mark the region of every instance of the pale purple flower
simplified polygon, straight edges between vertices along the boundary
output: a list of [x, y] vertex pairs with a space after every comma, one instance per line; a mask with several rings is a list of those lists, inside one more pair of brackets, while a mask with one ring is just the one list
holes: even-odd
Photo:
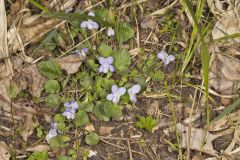
[[74, 119], [75, 117], [75, 113], [77, 108], [78, 110], [79, 106], [77, 102], [72, 100], [73, 101], [67, 102], [65, 102], [64, 105], [66, 109], [65, 110], [62, 115], [67, 117], [67, 119]]
[[165, 66], [169, 64], [170, 62], [175, 60], [175, 57], [172, 55], [168, 55], [164, 50], [159, 53], [157, 55], [158, 58], [161, 59]]
[[88, 14], [88, 16], [90, 16], [94, 17], [95, 15], [96, 14], [92, 11], [91, 10]]
[[138, 84], [134, 85], [130, 88], [128, 89], [128, 93], [131, 101], [135, 103], [136, 102], [137, 102], [136, 94], [140, 92], [141, 88], [142, 87]]
[[53, 123], [52, 125], [51, 123], [51, 130], [50, 128], [49, 132], [46, 137], [47, 142], [49, 143], [51, 138], [55, 137], [56, 135], [57, 137], [57, 123]]
[[86, 29], [86, 28], [90, 30], [94, 29], [98, 29], [99, 27], [98, 23], [97, 23], [94, 21], [90, 19], [89, 19], [86, 21], [81, 22], [80, 27], [84, 29]]
[[126, 90], [126, 88], [124, 87], [120, 87], [120, 89], [117, 85], [113, 85], [111, 89], [112, 93], [107, 96], [107, 100], [112, 101], [114, 103], [118, 103], [120, 99], [121, 96], [125, 94]]
[[79, 108], [79, 106], [77, 102], [78, 101], [71, 100], [73, 101], [65, 102], [64, 105], [65, 107], [70, 109], [74, 109], [75, 110]]
[[73, 52], [79, 56], [81, 56], [85, 57], [89, 51], [89, 49], [87, 48], [82, 48], [81, 50], [77, 50]]
[[101, 73], [103, 73], [101, 72], [106, 73], [110, 70], [111, 72], [115, 72], [113, 71], [115, 70], [112, 64], [113, 63], [113, 59], [111, 56], [107, 58], [101, 57], [99, 57], [99, 62], [101, 65], [99, 68], [99, 72]]
[[[80, 27], [84, 29], [86, 29], [86, 28], [91, 30], [94, 29], [98, 29], [99, 27], [98, 23], [90, 19], [89, 19], [86, 21], [81, 22]], [[93, 13], [92, 11], [88, 13], [88, 16], [94, 17], [95, 16], [94, 11]]]
[[75, 111], [76, 113], [75, 109], [70, 108], [66, 108], [66, 109], [63, 113], [62, 115], [66, 117], [68, 118], [66, 119], [74, 119], [75, 117]]
[[108, 27], [107, 34], [109, 37], [112, 36], [116, 35], [115, 34], [115, 31], [110, 27]]

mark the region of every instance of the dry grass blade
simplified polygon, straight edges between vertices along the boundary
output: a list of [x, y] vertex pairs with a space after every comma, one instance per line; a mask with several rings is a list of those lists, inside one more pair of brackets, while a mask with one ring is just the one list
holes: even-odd
[[12, 72], [12, 66], [10, 60], [7, 58], [5, 57], [9, 57], [7, 41], [7, 21], [6, 16], [5, 5], [3, 0], [1, 0], [0, 3], [0, 19], [1, 23], [0, 28], [1, 32], [0, 33], [0, 60], [3, 59], [4, 59], [4, 61], [0, 61], [0, 94], [3, 99], [0, 98], [0, 106], [4, 106], [8, 105], [5, 101], [4, 99], [10, 100], [9, 99], [7, 92], [7, 87], [9, 86], [10, 80], [10, 76]]
[[175, 0], [175, 1], [171, 3], [171, 4], [167, 6], [152, 13], [151, 14], [152, 16], [157, 15], [162, 15], [166, 13], [167, 11], [168, 13], [168, 10], [174, 6], [178, 1], [179, 0]]

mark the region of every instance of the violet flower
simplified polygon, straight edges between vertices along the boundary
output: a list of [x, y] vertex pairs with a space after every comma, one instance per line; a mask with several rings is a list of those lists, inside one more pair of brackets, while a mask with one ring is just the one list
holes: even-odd
[[167, 51], [162, 50], [164, 51], [162, 51], [159, 53], [157, 55], [158, 58], [161, 59], [165, 66], [169, 64], [170, 62], [175, 60], [175, 57], [173, 55], [169, 55], [165, 52]]
[[82, 48], [81, 50], [77, 50], [73, 52], [75, 53], [79, 56], [85, 57], [89, 51], [89, 49], [87, 48]]
[[99, 73], [107, 73], [110, 69], [111, 72], [115, 72], [113, 71], [115, 70], [112, 64], [113, 63], [113, 59], [111, 56], [107, 58], [101, 57], [99, 57], [99, 62], [101, 65], [99, 68]]
[[142, 87], [138, 84], [134, 85], [132, 87], [128, 89], [128, 93], [131, 101], [135, 103], [137, 102], [136, 94], [140, 92], [141, 88]]
[[[90, 19], [87, 20], [82, 22], [81, 22], [80, 26], [82, 29], [86, 29], [86, 28], [90, 30], [94, 29], [98, 29], [99, 27], [98, 23]], [[94, 12], [90, 12], [89, 11], [88, 16], [90, 16], [94, 17], [95, 16]]]
[[67, 119], [74, 119], [75, 117], [76, 109], [80, 108], [79, 107], [78, 103], [75, 101], [71, 101], [69, 102], [65, 102], [64, 105], [66, 109], [65, 110], [62, 115], [67, 117]]
[[115, 31], [110, 27], [109, 26], [107, 30], [107, 34], [110, 38], [110, 36], [114, 36], [115, 35]]
[[126, 88], [124, 87], [120, 87], [120, 89], [117, 85], [113, 85], [111, 89], [112, 93], [107, 96], [107, 100], [112, 101], [114, 103], [118, 103], [120, 99], [121, 96], [125, 94], [126, 90]]
[[51, 138], [55, 137], [56, 135], [57, 137], [57, 123], [53, 123], [52, 125], [51, 123], [51, 130], [50, 128], [49, 132], [46, 137], [47, 142], [49, 143]]

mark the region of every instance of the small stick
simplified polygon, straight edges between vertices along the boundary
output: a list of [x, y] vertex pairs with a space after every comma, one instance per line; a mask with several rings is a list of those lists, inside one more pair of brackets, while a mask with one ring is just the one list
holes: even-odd
[[[105, 140], [101, 139], [100, 138], [101, 141], [108, 144], [117, 148], [119, 148], [126, 151], [126, 148], [124, 147], [119, 146], [111, 143]], [[146, 157], [146, 155], [140, 152], [133, 150], [132, 149], [132, 153], [135, 153]]]
[[127, 142], [128, 146], [129, 156], [130, 160], [133, 160], [132, 155], [131, 147], [130, 144], [129, 139]]

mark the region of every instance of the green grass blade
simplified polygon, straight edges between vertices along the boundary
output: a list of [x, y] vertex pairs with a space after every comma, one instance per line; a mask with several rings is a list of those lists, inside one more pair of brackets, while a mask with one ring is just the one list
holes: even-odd
[[222, 113], [213, 119], [210, 123], [211, 124], [219, 120], [225, 116], [229, 114], [233, 111], [238, 108], [240, 108], [240, 98], [238, 98], [238, 99], [234, 101], [234, 103], [230, 105], [226, 108], [224, 109]]
[[35, 54], [38, 49], [39, 49], [45, 44], [50, 41], [56, 36], [57, 36], [58, 32], [57, 33], [57, 29], [54, 29], [48, 33], [46, 37], [42, 40], [39, 46], [33, 51], [33, 56]]
[[41, 10], [46, 13], [50, 13], [50, 11], [45, 7], [40, 4], [34, 0], [28, 0], [30, 3]]
[[201, 28], [196, 17], [192, 8], [192, 6], [189, 0], [183, 0], [183, 1], [187, 8], [192, 18], [194, 23], [193, 25], [197, 30], [201, 40], [201, 54], [202, 62], [203, 72], [203, 76], [205, 91], [206, 100], [207, 116], [207, 124], [209, 124], [210, 118], [209, 120], [210, 115], [210, 111], [208, 103], [208, 94], [209, 96], [208, 87], [208, 79], [209, 69], [210, 55], [208, 51], [207, 47], [204, 40], [204, 36], [203, 36]]

